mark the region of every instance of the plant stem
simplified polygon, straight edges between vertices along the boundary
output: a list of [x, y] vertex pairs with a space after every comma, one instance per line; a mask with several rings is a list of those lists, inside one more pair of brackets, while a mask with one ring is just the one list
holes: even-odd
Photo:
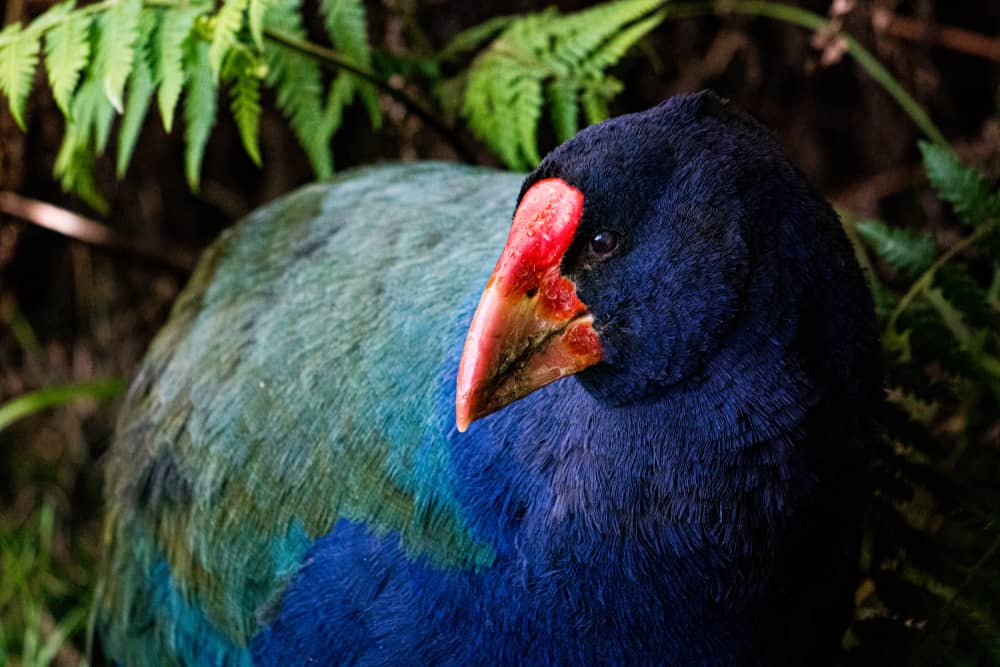
[[374, 73], [351, 62], [332, 50], [309, 41], [296, 38], [281, 32], [265, 28], [264, 35], [270, 40], [309, 56], [326, 66], [347, 71], [364, 80], [390, 95], [435, 131], [450, 144], [464, 162], [475, 163], [475, 157], [461, 139], [456, 130], [443, 122], [430, 111], [400, 88], [394, 86]]
[[[719, 0], [712, 2], [681, 4], [665, 3], [666, 18], [681, 18], [706, 15], [746, 15], [770, 18], [817, 31], [828, 27], [832, 23], [827, 18], [809, 11], [782, 3], [750, 0]], [[847, 47], [847, 51], [866, 72], [878, 82], [929, 139], [944, 147], [949, 146], [947, 140], [920, 105], [876, 58], [850, 34], [840, 33]]]
[[985, 223], [979, 226], [972, 234], [956, 243], [944, 253], [913, 283], [909, 289], [903, 296], [892, 313], [886, 325], [885, 333], [895, 332], [895, 328], [898, 318], [912, 303], [916, 297], [931, 287], [935, 273], [956, 255], [981, 240], [1000, 227], [1000, 218]]

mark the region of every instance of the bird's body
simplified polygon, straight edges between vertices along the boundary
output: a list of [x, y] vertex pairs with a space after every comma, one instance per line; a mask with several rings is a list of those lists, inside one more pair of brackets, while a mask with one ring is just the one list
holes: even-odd
[[[779, 665], [829, 662], [848, 618], [864, 493], [863, 460], [878, 391], [871, 307], [863, 280], [835, 218], [756, 125], [708, 95], [686, 97], [585, 131], [552, 154], [522, 188], [522, 205], [541, 179], [557, 179], [584, 194], [575, 239], [556, 259], [588, 313], [569, 322], [595, 330], [601, 346], [572, 377], [538, 389], [460, 432], [455, 425], [455, 381], [472, 312], [506, 236], [521, 176], [442, 164], [380, 167], [346, 174], [332, 184], [311, 186], [261, 210], [226, 234], [207, 254], [148, 355], [124, 408], [109, 471], [108, 557], [99, 616], [109, 653], [125, 665], [184, 664], [376, 665], [565, 664]], [[607, 228], [623, 240], [618, 251], [589, 256], [585, 239]], [[470, 341], [461, 364], [479, 353]]]

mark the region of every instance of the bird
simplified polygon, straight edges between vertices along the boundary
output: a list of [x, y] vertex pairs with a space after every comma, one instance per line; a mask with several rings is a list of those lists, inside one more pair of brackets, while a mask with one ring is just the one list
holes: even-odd
[[882, 391], [876, 328], [869, 289], [836, 214], [759, 123], [710, 90], [673, 96], [655, 107], [593, 124], [551, 151], [527, 177], [483, 167], [431, 162], [362, 167], [279, 198], [230, 228], [207, 250], [150, 348], [123, 402], [106, 468], [107, 513], [95, 620], [106, 653], [119, 665], [820, 665], [834, 662], [851, 616], [868, 485], [867, 460]]

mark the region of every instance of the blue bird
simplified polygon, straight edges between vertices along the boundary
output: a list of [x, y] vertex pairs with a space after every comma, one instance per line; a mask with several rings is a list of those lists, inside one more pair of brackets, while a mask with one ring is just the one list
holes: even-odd
[[833, 662], [851, 612], [866, 487], [865, 463], [881, 392], [874, 314], [868, 289], [836, 216], [756, 122], [709, 92], [674, 97], [654, 108], [592, 126], [552, 151], [528, 177], [434, 162], [347, 171], [333, 182], [309, 186], [259, 210], [227, 232], [207, 251], [149, 352], [123, 407], [108, 465], [105, 562], [96, 615], [106, 651], [121, 665], [818, 665]]

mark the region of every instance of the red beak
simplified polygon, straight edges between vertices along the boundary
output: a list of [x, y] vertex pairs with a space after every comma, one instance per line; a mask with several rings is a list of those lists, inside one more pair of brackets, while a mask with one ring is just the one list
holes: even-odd
[[558, 379], [578, 372], [600, 361], [602, 351], [587, 308], [577, 296], [574, 284], [560, 273], [559, 267], [579, 224], [583, 209], [583, 193], [562, 180], [553, 178], [536, 182], [524, 195], [515, 214], [508, 240], [480, 301], [467, 336], [459, 368], [456, 397], [456, 420], [459, 431], [464, 431], [472, 421], [487, 415]]

